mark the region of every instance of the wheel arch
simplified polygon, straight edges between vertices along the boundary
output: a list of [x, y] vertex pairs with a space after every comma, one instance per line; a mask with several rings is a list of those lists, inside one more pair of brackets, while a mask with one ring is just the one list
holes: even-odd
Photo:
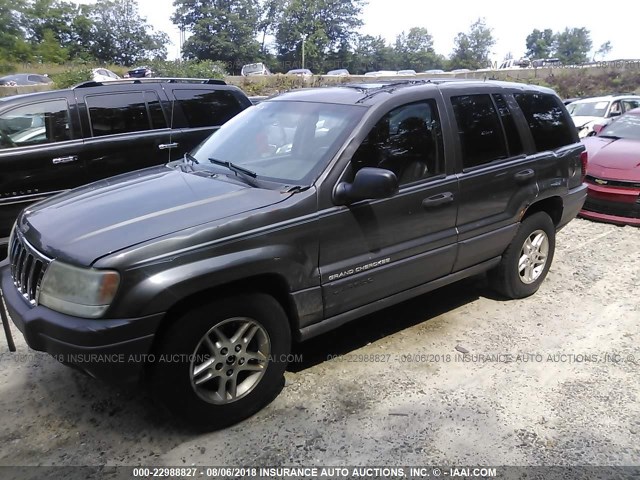
[[294, 303], [291, 299], [289, 286], [283, 276], [273, 273], [265, 273], [237, 280], [224, 284], [194, 292], [180, 299], [169, 308], [159, 325], [152, 344], [151, 352], [155, 352], [163, 341], [165, 334], [171, 325], [187, 311], [193, 308], [210, 303], [218, 298], [230, 297], [239, 294], [263, 293], [273, 297], [280, 305], [286, 314], [293, 338], [299, 329], [299, 317]]
[[547, 213], [551, 219], [556, 228], [561, 222], [564, 206], [562, 198], [558, 196], [553, 196], [543, 199], [541, 199], [531, 204], [524, 212], [520, 220], [522, 221], [534, 214], [540, 212]]

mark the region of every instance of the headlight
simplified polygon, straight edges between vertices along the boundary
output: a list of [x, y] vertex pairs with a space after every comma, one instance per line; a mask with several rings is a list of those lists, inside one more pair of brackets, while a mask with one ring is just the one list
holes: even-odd
[[120, 279], [118, 272], [114, 271], [79, 268], [56, 261], [53, 261], [48, 267], [42, 281], [38, 303], [59, 312], [75, 316], [89, 318], [98, 318], [105, 312], [116, 294]]

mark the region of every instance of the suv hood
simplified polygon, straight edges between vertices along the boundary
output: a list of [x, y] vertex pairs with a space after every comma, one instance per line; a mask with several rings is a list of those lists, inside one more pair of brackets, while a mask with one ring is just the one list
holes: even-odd
[[208, 176], [203, 176], [161, 166], [130, 173], [97, 182], [56, 196], [27, 208], [18, 220], [20, 229], [32, 245], [47, 256], [61, 259], [88, 266], [100, 257], [133, 245], [188, 228], [270, 205], [288, 198], [291, 194], [278, 191], [249, 187], [245, 185]]

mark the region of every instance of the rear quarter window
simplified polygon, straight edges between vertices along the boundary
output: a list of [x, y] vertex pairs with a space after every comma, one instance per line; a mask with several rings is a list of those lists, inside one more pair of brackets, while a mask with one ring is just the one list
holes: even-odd
[[186, 117], [189, 126], [193, 128], [197, 127], [218, 126], [224, 124], [242, 110], [237, 99], [231, 91], [220, 90], [175, 89], [173, 92]]
[[560, 99], [551, 94], [533, 93], [514, 94], [515, 99], [520, 107], [526, 119], [530, 129], [537, 151], [553, 150], [574, 143], [573, 122], [562, 106]]

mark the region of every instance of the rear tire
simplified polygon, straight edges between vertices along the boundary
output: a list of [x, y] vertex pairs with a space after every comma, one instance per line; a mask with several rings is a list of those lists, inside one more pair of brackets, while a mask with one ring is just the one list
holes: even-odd
[[555, 227], [549, 215], [544, 212], [537, 212], [523, 220], [514, 238], [505, 251], [499, 265], [489, 272], [489, 280], [492, 288], [506, 297], [513, 299], [528, 297], [537, 291], [544, 280], [552, 263], [555, 249]]
[[165, 404], [171, 412], [200, 429], [218, 429], [231, 425], [251, 416], [272, 401], [280, 391], [291, 345], [291, 334], [287, 317], [281, 305], [272, 296], [259, 293], [248, 295], [239, 295], [196, 307], [174, 321], [164, 334], [155, 353], [155, 361], [150, 380], [155, 396]]

